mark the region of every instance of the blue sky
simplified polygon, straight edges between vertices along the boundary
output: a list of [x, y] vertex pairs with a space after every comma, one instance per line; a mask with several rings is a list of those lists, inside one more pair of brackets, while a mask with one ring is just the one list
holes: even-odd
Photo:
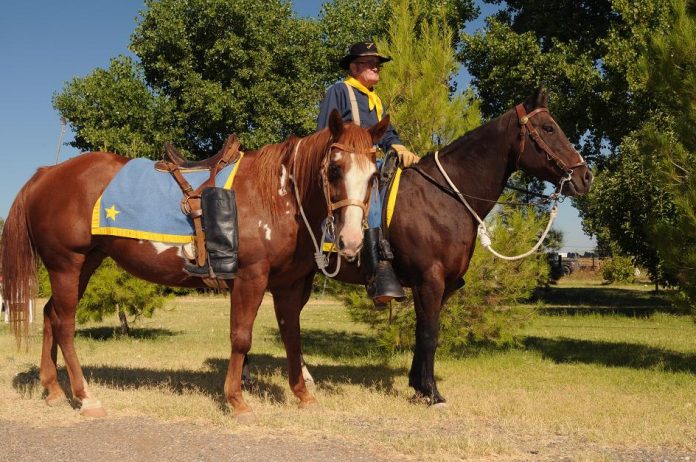
[[[39, 166], [55, 163], [61, 126], [59, 116], [51, 104], [52, 95], [61, 90], [67, 81], [87, 74], [96, 67], [107, 67], [112, 57], [129, 53], [127, 47], [139, 13], [144, 7], [143, 0], [72, 0], [64, 2], [38, 0], [29, 2], [5, 2], [0, 17], [0, 141], [0, 216], [5, 218], [17, 192]], [[590, 250], [594, 243], [582, 233], [576, 210], [566, 201], [560, 208], [556, 227], [564, 232], [567, 250]], [[317, 16], [324, 0], [293, 1], [296, 12], [303, 16]], [[60, 149], [60, 161], [79, 154], [73, 147], [62, 145]], [[466, 28], [471, 32], [482, 26], [483, 22], [481, 18]], [[70, 131], [65, 136], [64, 143], [71, 140]], [[485, 5], [484, 15], [491, 10], [491, 6]]]

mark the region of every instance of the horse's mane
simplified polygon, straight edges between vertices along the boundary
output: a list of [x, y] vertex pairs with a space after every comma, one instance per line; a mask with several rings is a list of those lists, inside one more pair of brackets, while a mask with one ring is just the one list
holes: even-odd
[[[280, 211], [275, 208], [276, 198], [280, 189], [286, 189], [289, 194], [294, 194], [291, 188], [297, 187], [303, 205], [308, 200], [314, 188], [321, 188], [321, 166], [331, 145], [335, 141], [329, 129], [325, 128], [311, 135], [301, 138], [293, 136], [281, 143], [265, 146], [258, 150], [256, 155], [257, 175], [257, 182], [261, 195], [260, 199], [262, 206], [270, 210], [273, 219], [277, 218]], [[344, 123], [343, 132], [340, 137], [341, 143], [348, 146], [353, 146], [359, 149], [368, 149], [372, 143], [371, 137], [362, 129], [351, 123]], [[369, 162], [368, 158], [361, 156], [356, 156], [356, 162]], [[296, 157], [295, 152], [297, 144], [301, 142]], [[284, 182], [281, 186], [281, 175]], [[289, 181], [292, 175], [294, 182]]]
[[[256, 179], [261, 195], [260, 199], [262, 206], [268, 209], [275, 220], [280, 212], [276, 207], [276, 199], [281, 189], [285, 189], [288, 194], [293, 194], [292, 189], [296, 185], [299, 190], [300, 199], [304, 202], [310, 193], [313, 185], [321, 185], [320, 171], [322, 162], [330, 144], [331, 139], [330, 132], [326, 129], [301, 139], [293, 135], [279, 144], [267, 145], [258, 150], [256, 159], [257, 175]], [[298, 155], [295, 157], [295, 147], [300, 143]], [[290, 176], [294, 177], [291, 183]], [[295, 202], [294, 198], [290, 201]]]

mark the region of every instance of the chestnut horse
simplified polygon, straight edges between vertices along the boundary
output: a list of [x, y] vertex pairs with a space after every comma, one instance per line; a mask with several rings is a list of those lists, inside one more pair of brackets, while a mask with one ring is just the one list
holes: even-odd
[[[238, 207], [239, 239], [239, 270], [236, 278], [228, 284], [231, 294], [230, 326], [231, 352], [224, 388], [225, 397], [239, 420], [252, 420], [254, 415], [242, 396], [241, 375], [244, 357], [251, 345], [253, 324], [266, 288], [272, 292], [278, 324], [287, 353], [290, 385], [302, 408], [317, 401], [305, 387], [300, 362], [299, 313], [309, 296], [315, 267], [313, 243], [298, 210], [303, 207], [312, 234], [321, 236], [321, 224], [336, 208], [336, 235], [343, 254], [349, 258], [355, 257], [361, 248], [364, 216], [376, 170], [374, 144], [381, 138], [389, 123], [388, 117], [368, 130], [343, 121], [335, 111], [327, 128], [303, 139], [293, 138], [243, 155], [234, 184]], [[100, 416], [106, 414], [101, 403], [88, 388], [74, 346], [76, 306], [91, 276], [106, 256], [113, 258], [121, 267], [140, 278], [163, 285], [186, 287], [204, 287], [200, 279], [189, 277], [183, 270], [185, 261], [178, 246], [113, 236], [91, 235], [91, 209], [110, 181], [129, 160], [112, 153], [87, 153], [52, 167], [41, 168], [24, 186], [13, 203], [3, 231], [4, 296], [9, 306], [18, 340], [25, 336], [28, 301], [35, 284], [35, 256], [40, 257], [48, 271], [53, 293], [44, 308], [44, 331], [39, 380], [47, 392], [46, 402], [51, 405], [65, 401], [66, 397], [57, 380], [56, 360], [58, 345], [64, 357], [73, 396], [81, 405], [80, 411], [87, 416]]]
[[[432, 406], [446, 401], [438, 391], [434, 373], [435, 354], [438, 341], [441, 308], [451, 294], [464, 285], [463, 277], [467, 271], [474, 249], [479, 224], [458, 197], [438, 168], [435, 154], [429, 154], [421, 159], [415, 168], [405, 169], [401, 176], [394, 212], [388, 231], [389, 240], [395, 257], [393, 264], [399, 278], [405, 286], [412, 288], [417, 320], [415, 349], [409, 376], [409, 385], [415, 389], [416, 395], [425, 398]], [[526, 102], [466, 134], [440, 150], [437, 156], [445, 172], [479, 217], [485, 217], [495, 205], [512, 173], [518, 170], [557, 185], [565, 196], [581, 195], [589, 191], [593, 176], [583, 159], [548, 112], [546, 94], [538, 89]], [[344, 282], [365, 284], [364, 276], [355, 265], [344, 264], [336, 278]]]

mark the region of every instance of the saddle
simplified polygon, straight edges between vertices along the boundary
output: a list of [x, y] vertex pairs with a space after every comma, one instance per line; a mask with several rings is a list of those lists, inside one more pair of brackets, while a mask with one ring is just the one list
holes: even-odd
[[386, 187], [390, 187], [399, 166], [399, 161], [397, 152], [393, 149], [389, 149], [384, 158], [379, 174], [379, 187], [382, 188]]
[[[198, 161], [191, 161], [184, 158], [173, 144], [169, 142], [164, 142], [164, 151], [162, 160], [155, 162], [155, 168], [160, 171], [170, 171], [166, 164], [173, 164], [177, 166], [182, 170], [187, 171], [201, 171], [199, 170], [209, 171], [213, 169], [218, 163], [222, 161], [226, 153], [225, 147], [230, 142], [236, 142], [238, 150], [239, 144], [234, 134], [231, 134], [220, 151], [211, 157]], [[231, 161], [229, 160], [219, 168], [223, 168]]]
[[[202, 224], [201, 194], [204, 189], [215, 186], [215, 179], [219, 171], [229, 164], [238, 160], [241, 154], [239, 141], [234, 134], [229, 135], [220, 151], [212, 157], [199, 161], [187, 161], [171, 143], [165, 143], [164, 148], [163, 159], [155, 163], [155, 170], [169, 172], [181, 189], [183, 194], [180, 207], [182, 212], [191, 219], [194, 225], [194, 231], [195, 261], [198, 266], [204, 267], [206, 263], [205, 233]], [[182, 171], [190, 171], [193, 170], [210, 171], [210, 177], [194, 190], [182, 174]]]

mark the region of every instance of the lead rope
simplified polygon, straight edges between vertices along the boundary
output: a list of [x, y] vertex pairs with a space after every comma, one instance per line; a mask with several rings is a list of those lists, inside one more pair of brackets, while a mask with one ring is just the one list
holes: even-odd
[[562, 179], [556, 192], [552, 195], [553, 203], [550, 213], [549, 221], [546, 228], [535, 246], [526, 253], [515, 256], [506, 256], [499, 253], [493, 249], [491, 239], [484, 221], [477, 214], [466, 200], [458, 189], [453, 183], [442, 166], [439, 160], [439, 150], [434, 153], [435, 161], [441, 173], [449, 185], [455, 192], [461, 201], [479, 223], [477, 233], [479, 237], [481, 245], [497, 257], [505, 260], [512, 261], [527, 257], [536, 251], [540, 246], [546, 237], [551, 228], [553, 222], [557, 215], [558, 192], [561, 190], [564, 183], [569, 180], [569, 177]]
[[337, 263], [335, 271], [333, 273], [329, 273], [326, 269], [329, 263], [327, 256], [323, 254], [322, 250], [325, 239], [325, 233], [322, 231], [321, 247], [319, 246], [304, 212], [298, 190], [298, 186], [295, 180], [296, 166], [296, 158], [302, 139], [300, 139], [295, 147], [293, 157], [293, 172], [291, 176], [291, 179], [294, 185], [293, 189], [299, 209], [299, 210], [315, 248], [314, 258], [317, 265], [324, 275], [331, 278], [337, 275], [340, 269], [341, 263], [341, 255], [337, 251]]

